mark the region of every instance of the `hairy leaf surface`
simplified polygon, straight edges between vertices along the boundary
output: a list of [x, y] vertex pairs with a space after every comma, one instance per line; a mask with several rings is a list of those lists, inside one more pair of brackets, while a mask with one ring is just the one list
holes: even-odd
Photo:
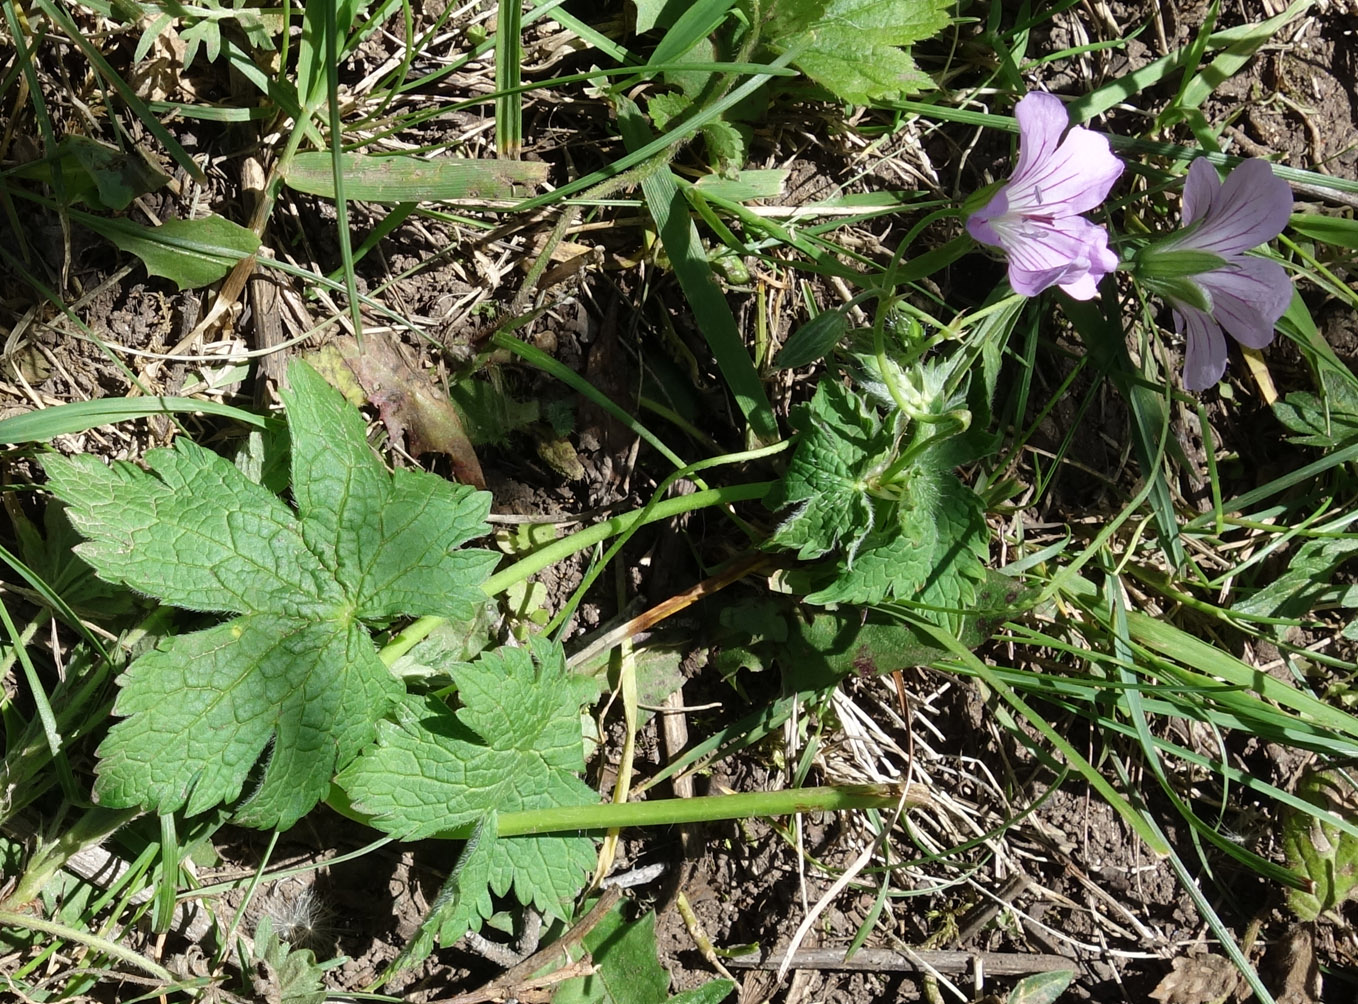
[[133, 663], [120, 678], [115, 713], [122, 717], [101, 746], [95, 793], [102, 805], [195, 813], [238, 798], [250, 780], [253, 790], [236, 819], [249, 825], [287, 827], [306, 812], [327, 792], [331, 777], [373, 739], [376, 723], [404, 690], [378, 658], [363, 621], [426, 614], [468, 619], [484, 598], [479, 586], [497, 559], [493, 553], [458, 548], [483, 532], [490, 496], [421, 472], [388, 472], [367, 445], [362, 418], [308, 366], [295, 362], [284, 399], [291, 433], [294, 510], [223, 458], [186, 440], [147, 454], [145, 470], [124, 462], [108, 467], [93, 457], [51, 458], [45, 464], [52, 492], [66, 503], [72, 524], [87, 540], [76, 549], [100, 577], [194, 611], [237, 613], [237, 618], [175, 637]]
[[970, 607], [984, 578], [988, 544], [980, 499], [947, 470], [939, 468], [932, 449], [886, 483], [881, 478], [896, 452], [895, 437], [865, 398], [832, 381], [822, 383], [812, 401], [793, 414], [793, 423], [802, 435], [782, 484], [770, 494], [768, 505], [791, 510], [771, 539], [772, 545], [792, 549], [804, 560], [833, 554], [835, 561], [811, 570], [803, 581], [808, 602], [870, 604], [893, 598], [956, 610]]
[[[596, 802], [598, 797], [578, 776], [584, 769], [580, 708], [596, 694], [596, 684], [568, 674], [560, 648], [536, 641], [527, 649], [503, 648], [482, 654], [475, 663], [446, 667], [456, 682], [463, 707], [455, 712], [438, 698], [408, 698], [397, 706], [391, 720], [378, 725], [377, 741], [337, 778], [355, 807], [373, 817], [372, 824], [401, 839], [419, 839], [478, 820], [492, 811], [506, 812]], [[485, 869], [491, 889], [500, 896], [512, 889], [519, 901], [562, 918], [593, 862], [593, 842], [586, 837], [503, 837], [491, 847]]]
[[[941, 0], [829, 0], [817, 20], [804, 30], [784, 38], [772, 39], [780, 49], [796, 51], [795, 64], [815, 81], [843, 100], [861, 104], [894, 99], [934, 87], [930, 78], [917, 67], [907, 48], [940, 32], [947, 26], [949, 5]], [[807, 4], [782, 3], [804, 17]], [[796, 23], [796, 18], [788, 17], [786, 24]]]

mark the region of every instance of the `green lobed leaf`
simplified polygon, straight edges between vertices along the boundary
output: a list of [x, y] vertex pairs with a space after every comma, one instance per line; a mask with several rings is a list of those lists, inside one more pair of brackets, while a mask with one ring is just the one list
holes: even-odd
[[[929, 664], [948, 655], [890, 607], [882, 606], [866, 611], [848, 608], [817, 610], [784, 598], [751, 600], [722, 608], [715, 660], [725, 676], [744, 668], [762, 670], [775, 663], [782, 666], [789, 686], [798, 691], [825, 689], [850, 676], [885, 675], [902, 669]], [[985, 642], [1004, 621], [1015, 618], [1034, 604], [1038, 592], [1001, 573], [987, 570], [966, 615], [953, 633], [962, 644], [973, 649]]]
[[[455, 713], [437, 698], [409, 698], [397, 705], [391, 720], [378, 725], [377, 740], [336, 779], [356, 808], [372, 817], [371, 824], [401, 839], [419, 839], [463, 825], [493, 812], [596, 803], [598, 797], [578, 776], [584, 769], [580, 708], [595, 696], [595, 683], [568, 674], [561, 649], [535, 639], [528, 648], [505, 648], [483, 653], [475, 663], [443, 667], [455, 679], [463, 706]], [[550, 836], [500, 839], [486, 868], [491, 889], [500, 896], [512, 890], [520, 901], [562, 918], [593, 862], [593, 844], [588, 838]]]
[[146, 470], [122, 461], [108, 466], [92, 455], [49, 459], [44, 463], [52, 493], [67, 502], [70, 522], [87, 540], [75, 549], [105, 579], [191, 610], [242, 613], [289, 607], [296, 616], [321, 615], [338, 607], [343, 593], [306, 548], [296, 516], [282, 501], [249, 480], [226, 459], [185, 439], [174, 447], [151, 450], [145, 457]]
[[484, 600], [479, 585], [497, 559], [492, 553], [458, 549], [483, 530], [490, 497], [424, 473], [388, 474], [367, 445], [362, 420], [309, 366], [293, 363], [285, 403], [292, 440], [292, 483], [295, 512], [228, 461], [186, 440], [147, 454], [145, 471], [126, 463], [106, 467], [92, 457], [47, 459], [49, 485], [86, 541], [77, 549], [100, 577], [193, 610], [240, 614], [236, 619], [172, 638], [133, 663], [120, 678], [115, 713], [121, 717], [101, 746], [95, 795], [104, 805], [195, 813], [238, 798], [256, 770], [253, 792], [236, 817], [242, 824], [286, 828], [328, 792], [330, 778], [373, 739], [377, 721], [404, 690], [379, 659], [362, 621], [391, 614], [459, 616]]
[[[1317, 606], [1322, 596], [1334, 588], [1333, 583], [1337, 569], [1358, 550], [1358, 539], [1347, 538], [1317, 538], [1303, 543], [1289, 563], [1288, 570], [1251, 595], [1233, 604], [1232, 611], [1274, 618], [1293, 618], [1307, 615]], [[1286, 630], [1286, 625], [1274, 625], [1279, 634]]]
[[481, 821], [466, 842], [451, 873], [440, 889], [419, 928], [384, 974], [384, 980], [388, 982], [399, 973], [420, 963], [432, 953], [435, 939], [445, 947], [453, 945], [469, 931], [479, 931], [484, 919], [490, 916], [494, 906], [489, 897], [490, 866], [497, 839], [496, 817], [493, 811]]
[[795, 51], [794, 64], [840, 99], [858, 104], [895, 99], [932, 88], [934, 83], [919, 69], [905, 48], [940, 32], [948, 25], [950, 5], [942, 0], [829, 0], [820, 18], [807, 29], [791, 36], [771, 40], [781, 51]]
[[664, 131], [673, 122], [693, 107], [693, 102], [688, 96], [677, 92], [660, 92], [649, 97], [647, 104], [647, 111], [657, 129]]
[[80, 537], [71, 524], [63, 505], [53, 502], [44, 509], [42, 534], [28, 519], [22, 510], [16, 509], [11, 516], [20, 556], [31, 572], [71, 609], [87, 619], [102, 621], [125, 614], [133, 609], [134, 598], [127, 590], [116, 588], [95, 576], [88, 563], [81, 559], [76, 550]]
[[1288, 437], [1288, 441], [1295, 444], [1325, 449], [1333, 448], [1358, 437], [1358, 401], [1354, 400], [1352, 391], [1339, 381], [1329, 381], [1329, 386], [1341, 388], [1339, 394], [1330, 393], [1323, 397], [1306, 392], [1293, 391], [1273, 404], [1274, 414], [1283, 425], [1298, 435]]
[[255, 940], [255, 961], [253, 987], [260, 998], [281, 1004], [324, 1004], [327, 994], [323, 981], [323, 968], [317, 964], [313, 951], [306, 949], [298, 949], [281, 940], [273, 928], [273, 922], [267, 915], [261, 919]]
[[806, 596], [807, 602], [873, 604], [890, 597], [958, 611], [970, 607], [985, 576], [984, 560], [988, 552], [988, 539], [980, 499], [949, 472], [919, 466], [913, 471], [901, 500], [895, 503], [875, 502], [883, 515], [877, 520], [877, 528], [861, 540], [858, 549], [836, 569], [831, 583]]
[[931, 449], [887, 485], [877, 482], [881, 470], [896, 450], [894, 438], [865, 398], [833, 381], [823, 381], [810, 403], [796, 410], [791, 419], [802, 435], [783, 481], [769, 496], [766, 504], [775, 509], [791, 507], [791, 512], [769, 540], [772, 546], [794, 549], [804, 561], [835, 553], [835, 562], [794, 578], [794, 585], [806, 587], [808, 602], [869, 604], [892, 598], [957, 610], [969, 608], [984, 580], [988, 541], [980, 498], [959, 483], [950, 471], [940, 469]]
[[363, 418], [309, 366], [299, 364], [288, 371], [293, 390], [282, 393], [292, 432], [292, 490], [307, 545], [345, 586], [360, 619], [379, 621], [398, 615], [435, 615], [463, 621], [473, 619], [485, 599], [478, 586], [499, 559], [493, 552], [458, 549], [468, 540], [483, 533], [491, 495], [420, 472], [399, 471], [389, 474], [367, 443]]

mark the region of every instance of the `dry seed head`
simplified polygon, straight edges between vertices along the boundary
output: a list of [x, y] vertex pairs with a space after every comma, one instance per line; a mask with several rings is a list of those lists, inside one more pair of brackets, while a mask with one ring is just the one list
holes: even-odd
[[276, 887], [261, 898], [258, 905], [258, 918], [268, 917], [279, 939], [299, 948], [309, 948], [316, 952], [328, 947], [333, 938], [328, 922], [330, 915], [329, 910], [310, 884], [297, 889], [285, 889]]

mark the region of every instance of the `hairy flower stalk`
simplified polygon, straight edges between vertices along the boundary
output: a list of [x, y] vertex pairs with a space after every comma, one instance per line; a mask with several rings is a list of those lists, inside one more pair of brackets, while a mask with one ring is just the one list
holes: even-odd
[[996, 192], [987, 205], [967, 218], [967, 230], [977, 241], [1003, 249], [1008, 260], [1008, 277], [1014, 292], [1031, 297], [1054, 285], [1078, 300], [1093, 298], [1099, 281], [1118, 266], [1118, 258], [1109, 248], [1107, 231], [1080, 215], [1100, 205], [1125, 167], [1111, 151], [1106, 138], [1077, 125], [1067, 131], [1068, 115], [1060, 100], [1049, 94], [1034, 91], [1018, 102], [1015, 111], [1020, 131], [1018, 166], [1009, 181]]
[[1275, 262], [1245, 254], [1279, 235], [1292, 213], [1292, 196], [1288, 183], [1274, 176], [1267, 161], [1251, 160], [1239, 164], [1223, 183], [1207, 160], [1197, 159], [1190, 166], [1183, 193], [1183, 229], [1138, 254], [1134, 270], [1140, 282], [1170, 303], [1175, 330], [1187, 338], [1183, 382], [1185, 389], [1198, 392], [1212, 386], [1223, 377], [1227, 362], [1227, 346], [1222, 330], [1247, 347], [1259, 349], [1272, 342], [1275, 325], [1292, 299], [1292, 286], [1283, 268]]

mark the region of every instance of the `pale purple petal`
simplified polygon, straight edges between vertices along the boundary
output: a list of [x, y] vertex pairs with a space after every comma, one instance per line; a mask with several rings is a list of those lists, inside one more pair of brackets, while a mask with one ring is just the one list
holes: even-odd
[[1052, 285], [1059, 285], [1076, 298], [1087, 299], [1094, 295], [1094, 285], [1117, 266], [1118, 257], [1108, 250], [1106, 230], [1081, 217], [1073, 216], [1051, 221], [1033, 217], [1021, 218], [998, 227], [1009, 261], [1009, 279], [1014, 291], [1031, 297]]
[[1062, 135], [1069, 124], [1068, 113], [1059, 99], [1045, 92], [1031, 92], [1018, 102], [1015, 108], [1015, 116], [1019, 125], [1020, 135], [1018, 164], [1011, 177], [1011, 183], [1023, 181], [1029, 171], [1041, 166], [1057, 149]]
[[1084, 301], [1092, 299], [1097, 295], [1097, 285], [1102, 276], [1091, 272], [1086, 272], [1075, 279], [1059, 283], [1058, 287], [1073, 299]]
[[1124, 168], [1122, 161], [1112, 154], [1107, 138], [1080, 127], [1074, 127], [1056, 151], [1041, 162], [1033, 165], [1022, 179], [1017, 174], [1007, 187], [1008, 202], [1014, 211], [1034, 214], [1071, 215], [1091, 210], [1102, 203]]
[[1227, 348], [1221, 328], [1211, 316], [1195, 308], [1178, 303], [1172, 313], [1176, 330], [1185, 334], [1187, 343], [1183, 381], [1185, 389], [1192, 391], [1204, 391], [1215, 385], [1224, 374], [1227, 362]]
[[1283, 268], [1275, 262], [1246, 256], [1230, 266], [1198, 275], [1195, 279], [1212, 295], [1213, 315], [1231, 336], [1244, 345], [1258, 350], [1272, 342], [1276, 323], [1292, 301], [1292, 287]]
[[1003, 240], [990, 223], [992, 219], [1003, 215], [1008, 212], [1007, 185], [994, 194], [989, 203], [971, 215], [966, 222], [966, 229], [972, 237], [982, 243], [996, 247], [1003, 247]]
[[[1214, 194], [1207, 209], [1190, 219], [1201, 219], [1201, 226], [1183, 242], [1182, 246], [1208, 251], [1225, 256], [1239, 254], [1277, 237], [1289, 220], [1293, 202], [1290, 187], [1285, 181], [1274, 176], [1268, 162], [1261, 160], [1247, 160], [1238, 165]], [[1185, 184], [1184, 222], [1190, 222], [1189, 191]], [[1191, 210], [1197, 212], [1202, 193], [1195, 191]], [[1201, 160], [1190, 166], [1190, 182], [1195, 168]], [[1207, 165], [1206, 170], [1215, 174], [1215, 170]], [[1206, 178], [1199, 170], [1199, 179]]]
[[1185, 226], [1193, 223], [1207, 212], [1221, 186], [1221, 181], [1215, 168], [1204, 158], [1198, 158], [1190, 164], [1183, 191], [1182, 204], [1182, 218]]
[[1101, 203], [1123, 170], [1123, 163], [1113, 155], [1107, 139], [1078, 126], [1067, 131], [1068, 115], [1062, 103], [1052, 95], [1035, 92], [1024, 97], [1015, 108], [1020, 130], [1018, 165], [1012, 177], [985, 205], [966, 220], [966, 230], [978, 242], [1002, 248], [1008, 258], [1010, 284], [1019, 295], [1033, 296], [1055, 284], [1079, 300], [1094, 297], [1098, 281], [1118, 266], [1118, 257], [1109, 250], [1107, 232], [1079, 215]]
[[[1119, 262], [1118, 256], [1107, 247], [1107, 233], [1103, 228], [1091, 225], [1092, 229], [1088, 236], [1087, 247], [1090, 262], [1086, 273], [1073, 280], [1059, 283], [1059, 288], [1076, 300], [1090, 300], [1097, 294], [1097, 286], [1104, 276], [1117, 269]], [[1080, 217], [1076, 217], [1082, 222], [1087, 222]]]

